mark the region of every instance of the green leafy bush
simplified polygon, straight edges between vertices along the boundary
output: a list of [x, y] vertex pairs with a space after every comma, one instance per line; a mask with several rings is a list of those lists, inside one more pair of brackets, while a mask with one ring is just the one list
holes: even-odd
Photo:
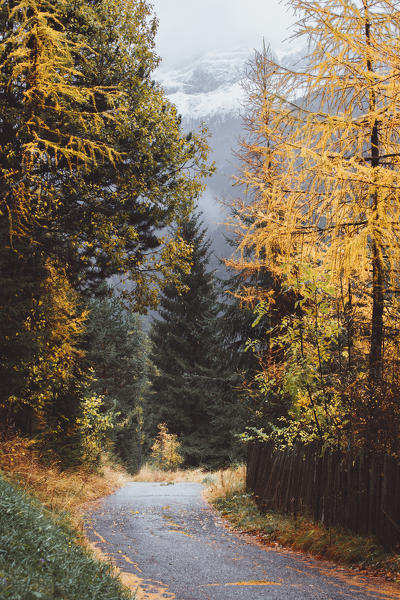
[[93, 466], [99, 463], [102, 451], [107, 448], [107, 444], [110, 440], [111, 434], [114, 428], [114, 423], [115, 417], [112, 410], [104, 411], [104, 400], [102, 397], [92, 396], [85, 398], [82, 404], [82, 414], [78, 422], [82, 439], [82, 458], [85, 465]]

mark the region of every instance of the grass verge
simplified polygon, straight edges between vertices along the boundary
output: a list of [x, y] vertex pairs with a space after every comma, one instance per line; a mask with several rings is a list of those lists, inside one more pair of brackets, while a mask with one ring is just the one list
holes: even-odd
[[110, 494], [132, 479], [126, 472], [104, 455], [99, 472], [81, 467], [62, 471], [56, 462], [43, 464], [36, 449], [28, 440], [15, 438], [0, 442], [0, 599], [15, 600], [53, 600], [58, 597], [67, 600], [81, 600], [85, 598], [92, 600], [124, 600], [133, 598], [132, 593], [123, 587], [118, 577], [119, 573], [109, 562], [100, 562], [93, 557], [94, 549], [84, 537], [82, 505]]
[[81, 600], [85, 598], [107, 600], [129, 600], [133, 597], [122, 585], [107, 564], [96, 561], [78, 542], [76, 534], [64, 520], [51, 518], [44, 508], [14, 484], [0, 476], [0, 597], [5, 600], [52, 600], [59, 598], [65, 600]]
[[224, 471], [210, 485], [206, 497], [229, 522], [239, 531], [255, 536], [257, 540], [263, 543], [280, 545], [304, 552], [363, 570], [370, 573], [382, 575], [396, 582], [400, 582], [400, 555], [386, 552], [382, 546], [373, 538], [359, 535], [333, 528], [328, 528], [302, 517], [297, 518], [273, 512], [261, 512], [253, 497], [245, 492], [245, 468], [237, 468]]
[[192, 469], [160, 470], [156, 468], [147, 462], [141, 469], [139, 473], [134, 476], [132, 480], [138, 482], [164, 482], [169, 483], [192, 482], [201, 483], [205, 485], [205, 489], [204, 496], [211, 501], [214, 496], [226, 495], [226, 493], [243, 487], [245, 475], [245, 466], [241, 465], [211, 472], [200, 468]]
[[190, 482], [194, 482], [203, 483], [205, 478], [207, 477], [207, 473], [203, 470], [199, 468], [197, 469], [180, 469], [169, 471], [158, 469], [147, 463], [141, 468], [139, 473], [133, 477], [132, 481], [139, 482], [165, 482], [169, 483]]
[[31, 442], [25, 439], [14, 438], [9, 440], [0, 442], [0, 470], [6, 479], [18, 483], [20, 487], [40, 500], [46, 508], [57, 513], [68, 511], [72, 514], [75, 526], [79, 524], [79, 507], [85, 503], [108, 495], [132, 479], [121, 468], [114, 464], [105, 456], [98, 472], [94, 472], [81, 466], [75, 469], [61, 470], [56, 462], [44, 464]]

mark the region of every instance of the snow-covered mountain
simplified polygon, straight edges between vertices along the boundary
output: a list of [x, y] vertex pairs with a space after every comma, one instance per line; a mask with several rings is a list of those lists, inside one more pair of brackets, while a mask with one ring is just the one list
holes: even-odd
[[[157, 78], [173, 103], [177, 106], [179, 112], [184, 119], [195, 120], [208, 120], [213, 117], [238, 116], [244, 95], [241, 83], [245, 73], [246, 63], [252, 58], [254, 51], [250, 48], [241, 48], [228, 52], [211, 52], [199, 57], [194, 61], [178, 69], [166, 70], [161, 67], [157, 74]], [[290, 54], [282, 54], [279, 58], [279, 62], [285, 67], [301, 66], [305, 54], [304, 50], [293, 49]]]
[[244, 66], [250, 54], [249, 49], [239, 49], [231, 52], [209, 53], [200, 57], [195, 61], [179, 69], [168, 71], [159, 70], [158, 79], [167, 93], [170, 99], [177, 107], [184, 119], [193, 120], [209, 119], [216, 116], [231, 115], [237, 116], [243, 95], [240, 83], [243, 76]]
[[[200, 208], [203, 212], [217, 257], [226, 256], [230, 253], [224, 238], [225, 228], [223, 224], [226, 220], [226, 209], [222, 208], [221, 201], [225, 202], [241, 191], [232, 187], [235, 172], [238, 166], [238, 161], [233, 152], [238, 148], [238, 140], [242, 132], [241, 113], [244, 94], [241, 83], [244, 76], [246, 63], [252, 56], [254, 51], [250, 48], [241, 48], [226, 52], [210, 52], [175, 70], [165, 70], [161, 67], [157, 73], [157, 78], [166, 92], [171, 102], [175, 104], [182, 117], [182, 124], [185, 131], [196, 131], [205, 123], [210, 134], [210, 159], [216, 163], [216, 172], [208, 182], [207, 188], [200, 201]], [[285, 66], [296, 64], [305, 53], [294, 49], [292, 53], [279, 59]], [[214, 266], [219, 263], [216, 259]]]
[[[178, 69], [168, 70], [158, 69], [157, 79], [161, 84], [171, 102], [176, 105], [178, 112], [182, 117], [182, 124], [185, 131], [197, 131], [205, 124], [209, 131], [210, 159], [215, 162], [216, 172], [207, 183], [207, 188], [199, 202], [217, 256], [227, 256], [229, 252], [225, 242], [223, 224], [226, 220], [226, 211], [222, 208], [221, 200], [226, 200], [233, 195], [232, 183], [236, 160], [233, 155], [241, 129], [240, 109], [243, 98], [242, 81], [246, 62], [253, 52], [247, 48], [218, 53], [211, 52], [204, 55]], [[219, 261], [215, 259], [213, 266], [217, 266]]]

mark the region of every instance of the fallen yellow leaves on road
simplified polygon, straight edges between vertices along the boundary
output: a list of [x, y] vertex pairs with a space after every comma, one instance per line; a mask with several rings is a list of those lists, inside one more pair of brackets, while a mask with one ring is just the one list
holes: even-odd
[[220, 584], [220, 583], [207, 584], [206, 588], [207, 587], [218, 587], [239, 586], [282, 586], [282, 583], [270, 581], [266, 581], [262, 580], [258, 581], [252, 580], [254, 581], [229, 582]]

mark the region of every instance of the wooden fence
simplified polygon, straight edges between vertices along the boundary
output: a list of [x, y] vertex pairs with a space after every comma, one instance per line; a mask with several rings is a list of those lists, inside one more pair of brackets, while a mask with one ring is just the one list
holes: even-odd
[[281, 452], [266, 444], [250, 444], [248, 452], [247, 479], [247, 490], [254, 493], [260, 507], [294, 515], [303, 515], [329, 526], [341, 527], [360, 534], [371, 534], [377, 537], [386, 548], [393, 549], [400, 546], [400, 463], [389, 456], [371, 456], [365, 451], [361, 450], [356, 454], [327, 451], [323, 454], [314, 448], [298, 446]]

